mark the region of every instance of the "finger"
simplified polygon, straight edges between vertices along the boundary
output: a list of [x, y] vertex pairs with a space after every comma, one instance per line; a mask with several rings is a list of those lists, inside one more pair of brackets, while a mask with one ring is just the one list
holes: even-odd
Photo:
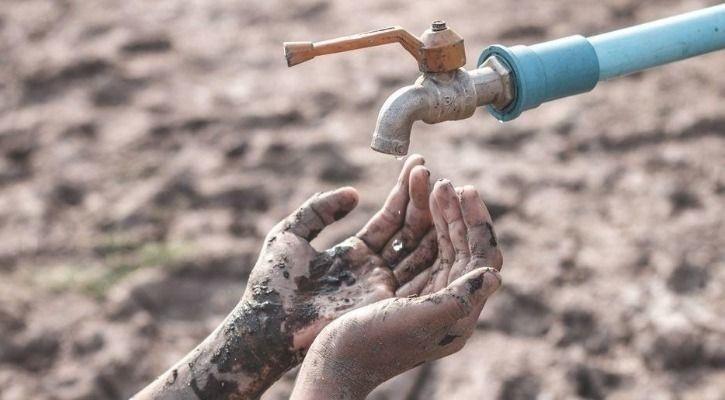
[[459, 198], [451, 182], [447, 180], [442, 180], [436, 183], [432, 196], [434, 197], [441, 211], [448, 228], [450, 240], [454, 248], [457, 258], [464, 257], [469, 257], [469, 251], [468, 244], [466, 239], [467, 229], [462, 216]]
[[437, 279], [437, 275], [441, 272], [440, 262], [435, 262], [433, 266], [429, 268], [428, 281], [421, 291], [420, 290], [420, 295], [427, 295], [435, 292], [434, 288], [436, 284]]
[[408, 297], [414, 295], [420, 295], [423, 289], [427, 284], [429, 280], [431, 269], [426, 269], [410, 280], [401, 286], [395, 293], [396, 297]]
[[466, 338], [470, 337], [481, 312], [491, 294], [496, 291], [501, 284], [501, 278], [500, 273], [496, 269], [488, 267], [483, 267], [472, 270], [455, 280], [449, 287], [453, 287], [457, 286], [459, 295], [465, 295], [465, 292], [473, 290], [474, 294], [469, 299], [468, 310], [465, 316], [460, 319], [448, 330], [448, 334], [454, 337]]
[[437, 240], [435, 230], [431, 229], [411, 254], [410, 254], [397, 265], [393, 271], [397, 280], [401, 285], [406, 283], [421, 272], [429, 268], [435, 261], [437, 254]]
[[481, 268], [470, 272], [459, 278], [443, 289], [434, 293], [417, 298], [421, 302], [427, 302], [437, 304], [435, 311], [438, 317], [437, 322], [443, 325], [451, 325], [463, 318], [469, 318], [473, 321], [472, 313], [480, 310], [480, 305], [484, 303], [488, 297], [500, 287], [501, 283], [499, 272], [492, 268]]
[[491, 240], [495, 241], [492, 235], [492, 223], [490, 215], [482, 202], [476, 189], [469, 185], [458, 189], [462, 216], [467, 229], [467, 238], [469, 250], [471, 257], [471, 262], [454, 265], [449, 276], [449, 281], [453, 281], [462, 275], [473, 269], [488, 266], [492, 266], [493, 257], [497, 249], [490, 244]]
[[408, 191], [410, 174], [413, 168], [424, 163], [423, 157], [419, 155], [413, 155], [406, 160], [397, 183], [390, 193], [381, 210], [377, 212], [359, 233], [357, 236], [361, 239], [374, 251], [378, 252], [402, 226], [409, 197]]
[[379, 300], [389, 298], [394, 296], [394, 289], [397, 284], [394, 277], [388, 267], [380, 266], [373, 269], [369, 277], [368, 281], [374, 289], [368, 295], [372, 300], [358, 305], [361, 306], [365, 304], [370, 304]]
[[[354, 272], [354, 274], [359, 276], [364, 275], [377, 268], [383, 268], [387, 270], [392, 277], [392, 272], [379, 257], [371, 257], [370, 252], [366, 245], [358, 238], [353, 236], [346, 239], [340, 243], [329, 249], [319, 253], [315, 260], [319, 260], [323, 264], [328, 264], [329, 268], [323, 271], [328, 274], [338, 274], [344, 270]], [[337, 258], [342, 262], [336, 263], [332, 262]], [[310, 263], [310, 269], [312, 269], [314, 263]]]
[[423, 166], [419, 165], [414, 167], [410, 175], [409, 184], [409, 196], [410, 200], [407, 206], [404, 224], [402, 228], [394, 234], [383, 249], [382, 254], [383, 259], [392, 267], [396, 265], [411, 251], [416, 248], [421, 239], [426, 235], [431, 225], [431, 219], [429, 207], [429, 183], [430, 173], [428, 169]]
[[[438, 261], [435, 265], [430, 278], [431, 285], [425, 289], [431, 292], [439, 290], [447, 285], [449, 272], [451, 267], [455, 260], [456, 256], [454, 247], [451, 242], [449, 234], [449, 227], [445, 220], [443, 213], [434, 195], [431, 195], [429, 203], [433, 222], [436, 230], [438, 246]], [[435, 188], [441, 188], [437, 183]], [[434, 194], [436, 190], [434, 187]]]
[[[464, 220], [468, 229], [468, 244], [470, 249], [472, 260], [480, 261], [487, 266], [500, 270], [502, 265], [502, 259], [493, 227], [493, 222], [491, 216], [477, 190], [472, 186], [465, 186], [461, 194], [461, 207]], [[482, 264], [477, 261], [476, 264]]]
[[289, 216], [282, 223], [282, 229], [289, 231], [306, 240], [310, 241], [314, 239], [324, 227], [346, 216], [350, 211], [354, 209], [358, 202], [358, 193], [353, 187], [345, 187], [333, 191], [316, 194], [305, 202], [302, 206]]

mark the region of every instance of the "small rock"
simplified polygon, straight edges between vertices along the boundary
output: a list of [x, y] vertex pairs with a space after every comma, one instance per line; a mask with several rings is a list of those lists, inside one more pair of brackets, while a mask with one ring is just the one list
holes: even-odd
[[105, 339], [103, 335], [100, 331], [89, 332], [84, 332], [80, 334], [75, 338], [72, 346], [74, 354], [80, 356], [89, 354], [97, 351], [103, 348], [105, 343]]
[[618, 387], [621, 383], [622, 379], [619, 375], [597, 368], [579, 364], [568, 371], [568, 379], [572, 382], [576, 389], [576, 393], [583, 398], [588, 399], [598, 400], [606, 398], [609, 392]]
[[686, 262], [684, 262], [674, 269], [667, 280], [667, 285], [669, 289], [679, 294], [687, 294], [702, 290], [706, 287], [710, 278], [708, 270], [704, 268], [692, 265]]
[[64, 182], [56, 185], [53, 189], [51, 195], [51, 200], [58, 203], [68, 206], [78, 206], [83, 202], [85, 195], [83, 187], [78, 184], [69, 182]]
[[503, 288], [497, 295], [490, 311], [490, 318], [479, 323], [479, 327], [486, 328], [490, 325], [494, 329], [516, 336], [533, 337], [539, 337], [545, 335], [551, 328], [553, 321], [551, 310], [542, 300], [543, 296], [519, 292], [509, 285]]
[[703, 341], [702, 337], [694, 332], [686, 331], [673, 331], [659, 333], [646, 351], [645, 357], [651, 366], [672, 370], [682, 370], [699, 367], [705, 365], [705, 355]]
[[172, 49], [172, 42], [168, 37], [161, 35], [156, 36], [150, 36], [134, 38], [125, 43], [120, 49], [123, 53], [130, 55], [134, 55], [150, 53], [159, 53], [166, 52]]
[[539, 379], [535, 376], [527, 373], [523, 373], [509, 378], [504, 381], [498, 396], [498, 399], [503, 400], [533, 400], [537, 399], [539, 394], [541, 385]]

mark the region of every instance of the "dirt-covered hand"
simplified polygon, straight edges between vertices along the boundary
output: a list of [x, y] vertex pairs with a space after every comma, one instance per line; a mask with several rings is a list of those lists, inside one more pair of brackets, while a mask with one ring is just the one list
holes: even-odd
[[264, 247], [249, 280], [242, 303], [264, 308], [272, 325], [265, 328], [289, 340], [290, 350], [304, 352], [324, 326], [347, 311], [394, 296], [396, 289], [433, 264], [437, 250], [429, 207], [429, 172], [423, 165], [423, 158], [416, 155], [407, 160], [396, 184], [382, 208], [359, 233], [322, 252], [317, 251], [310, 243], [324, 227], [344, 217], [358, 204], [358, 193], [350, 187], [315, 195], [275, 227], [266, 238]]
[[353, 188], [345, 188], [315, 195], [297, 210], [274, 227], [265, 240], [263, 248], [247, 283], [247, 288], [239, 303], [222, 324], [193, 351], [136, 396], [140, 399], [232, 398], [247, 399], [257, 398], [286, 371], [298, 364], [320, 330], [331, 321], [349, 311], [394, 296], [401, 285], [409, 292], [414, 292], [407, 282], [429, 276], [423, 272], [433, 265], [437, 254], [436, 236], [429, 208], [429, 171], [423, 166], [424, 160], [419, 156], [411, 156], [405, 163], [397, 183], [380, 210], [358, 234], [327, 250], [319, 252], [309, 244], [323, 228], [348, 214], [358, 204], [358, 194]]
[[[489, 214], [475, 189], [468, 186], [456, 192], [449, 181], [438, 181], [431, 197], [430, 207], [438, 234], [439, 256], [433, 269], [414, 279], [397, 293], [411, 296], [387, 299], [353, 311], [337, 319], [322, 331], [310, 349], [299, 375], [293, 398], [298, 400], [318, 398], [361, 399], [379, 384], [424, 362], [444, 357], [461, 349], [472, 333], [479, 315], [487, 299], [501, 284], [499, 272], [502, 263]], [[428, 294], [415, 296], [421, 290]]]

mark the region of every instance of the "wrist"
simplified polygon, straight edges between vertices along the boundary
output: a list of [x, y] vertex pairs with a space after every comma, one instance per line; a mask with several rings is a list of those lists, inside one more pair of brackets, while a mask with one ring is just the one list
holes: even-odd
[[356, 379], [351, 373], [343, 372], [342, 368], [333, 368], [331, 363], [319, 369], [319, 363], [313, 360], [308, 363], [308, 358], [306, 358], [297, 377], [294, 389], [290, 399], [295, 400], [333, 399], [348, 400], [364, 400], [376, 385], [370, 385], [364, 384]]
[[280, 301], [245, 299], [240, 302], [219, 327], [207, 340], [211, 341], [211, 353], [207, 363], [223, 374], [238, 374], [247, 379], [250, 397], [255, 398], [259, 396], [286, 372], [299, 364], [304, 356], [303, 352], [293, 350], [292, 335], [283, 332], [284, 315]]
[[286, 338], [279, 328], [281, 316], [275, 312], [279, 302], [259, 304], [253, 300], [240, 302], [221, 324], [200, 344], [179, 362], [135, 397], [139, 399], [190, 399], [203, 398], [226, 399], [238, 398], [247, 399], [257, 399], [288, 370], [299, 363], [303, 355], [293, 351], [291, 345], [291, 338]]
[[306, 356], [298, 375], [291, 400], [301, 400], [325, 398], [331, 398], [349, 400], [365, 399], [372, 390], [379, 385], [378, 379], [373, 375], [374, 371], [367, 370], [359, 364], [359, 360], [340, 354], [335, 354], [335, 349], [341, 348], [339, 344], [328, 343], [324, 338], [314, 344]]

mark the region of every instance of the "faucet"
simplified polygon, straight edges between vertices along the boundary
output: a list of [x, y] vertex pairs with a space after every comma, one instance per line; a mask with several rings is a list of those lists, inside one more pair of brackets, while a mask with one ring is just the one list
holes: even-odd
[[515, 119], [524, 111], [535, 108], [545, 102], [590, 91], [600, 82], [657, 66], [715, 51], [725, 49], [725, 3], [687, 13], [586, 38], [578, 34], [529, 46], [523, 45], [511, 46], [491, 45], [480, 54], [476, 69], [465, 71], [466, 56], [462, 37], [441, 21], [435, 21], [419, 38], [397, 26], [319, 42], [284, 42], [285, 56], [290, 67], [318, 56], [399, 42], [416, 60], [421, 74], [414, 84], [397, 90], [385, 101], [379, 113], [371, 145], [372, 150], [403, 157], [408, 152], [412, 124], [419, 120], [429, 124], [469, 118], [477, 107], [486, 105], [489, 113], [502, 122]]
[[402, 28], [396, 26], [320, 42], [284, 42], [285, 56], [290, 67], [318, 56], [397, 42], [416, 59], [421, 75], [414, 84], [399, 89], [386, 100], [380, 109], [371, 144], [371, 149], [387, 154], [402, 156], [408, 153], [412, 124], [419, 120], [429, 124], [468, 118], [475, 112], [476, 107], [491, 104], [503, 109], [514, 99], [509, 69], [496, 57], [489, 58], [478, 70], [466, 71], [463, 67], [466, 62], [465, 50], [462, 38], [443, 21], [434, 21], [419, 39]]

